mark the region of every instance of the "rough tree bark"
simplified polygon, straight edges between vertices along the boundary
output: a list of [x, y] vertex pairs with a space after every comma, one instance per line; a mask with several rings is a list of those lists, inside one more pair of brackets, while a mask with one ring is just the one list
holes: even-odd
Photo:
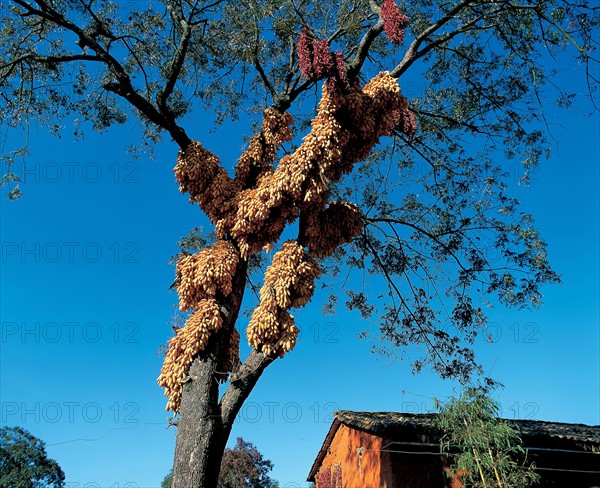
[[189, 372], [190, 380], [185, 384], [179, 417], [172, 484], [173, 488], [194, 487], [216, 487], [218, 479], [221, 459], [224, 451], [228, 436], [224, 431], [218, 404], [218, 384], [216, 377], [217, 357], [208, 353], [205, 357], [194, 360]]
[[222, 457], [235, 419], [241, 407], [265, 369], [274, 360], [254, 351], [237, 373], [230, 378], [231, 385], [218, 404], [218, 384], [216, 380], [216, 362], [213, 357], [196, 358], [190, 369], [190, 380], [184, 387], [179, 419], [172, 482], [172, 488], [194, 487], [213, 488], [217, 486]]

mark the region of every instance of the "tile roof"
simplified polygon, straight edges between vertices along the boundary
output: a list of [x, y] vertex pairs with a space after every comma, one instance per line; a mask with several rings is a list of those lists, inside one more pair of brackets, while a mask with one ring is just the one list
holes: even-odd
[[[554, 448], [570, 449], [580, 451], [600, 452], [600, 425], [596, 426], [532, 420], [515, 420], [503, 419], [518, 429], [526, 447]], [[437, 414], [415, 414], [392, 412], [366, 412], [340, 411], [335, 413], [335, 418], [345, 425], [368, 432], [375, 435], [390, 437], [399, 434], [416, 434], [421, 437], [426, 437], [431, 442], [439, 442], [439, 433], [434, 425], [434, 420]]]

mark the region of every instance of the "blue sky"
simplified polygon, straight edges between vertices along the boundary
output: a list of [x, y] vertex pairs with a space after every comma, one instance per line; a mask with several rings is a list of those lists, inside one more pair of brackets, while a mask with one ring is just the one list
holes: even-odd
[[[176, 241], [196, 225], [208, 226], [207, 219], [178, 192], [172, 172], [176, 157], [175, 145], [166, 143], [157, 146], [157, 160], [133, 160], [126, 155], [127, 146], [140, 138], [132, 123], [100, 135], [88, 132], [83, 142], [74, 143], [68, 134], [61, 140], [52, 139], [44, 130], [30, 127], [31, 155], [16, 170], [25, 179], [23, 199], [10, 204], [4, 195], [0, 201], [1, 285], [1, 425], [21, 425], [46, 442], [49, 453], [65, 470], [69, 487], [156, 487], [171, 467], [176, 431], [168, 426], [165, 399], [155, 381], [162, 365], [158, 347], [170, 337], [176, 295], [168, 290], [175, 274], [167, 259], [177, 252]], [[583, 116], [583, 109], [560, 113], [549, 109], [549, 120], [556, 142], [551, 158], [530, 176], [530, 187], [517, 185], [523, 173], [515, 167], [511, 183], [526, 212], [532, 213], [547, 244], [550, 258], [565, 284], [544, 288], [544, 307], [532, 313], [499, 308], [491, 310], [488, 331], [495, 341], [477, 349], [487, 372], [507, 386], [498, 395], [505, 417], [600, 424], [599, 246], [599, 216], [600, 118]], [[433, 397], [443, 398], [452, 393], [454, 385], [427, 373], [413, 377], [408, 362], [391, 361], [371, 354], [370, 345], [355, 338], [365, 327], [357, 315], [340, 310], [337, 315], [322, 317], [318, 301], [296, 314], [303, 332], [296, 350], [269, 368], [243, 408], [232, 433], [254, 443], [276, 466], [272, 474], [285, 488], [305, 487], [305, 478], [324, 438], [336, 409], [389, 410], [422, 413], [433, 409]], [[199, 117], [192, 120], [190, 132], [232, 165], [242, 146], [243, 124], [230, 124], [215, 133], [208, 133], [209, 121]]]

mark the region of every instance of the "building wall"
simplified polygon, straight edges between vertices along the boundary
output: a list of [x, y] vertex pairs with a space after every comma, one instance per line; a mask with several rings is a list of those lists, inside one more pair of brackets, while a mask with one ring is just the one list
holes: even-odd
[[[386, 484], [381, 485], [381, 469], [380, 454], [382, 439], [363, 432], [352, 429], [342, 424], [337, 431], [320, 468], [323, 469], [330, 469], [337, 464], [342, 464], [342, 488], [392, 488]], [[340, 488], [323, 486], [319, 484], [319, 478], [317, 474], [317, 488]]]
[[[394, 447], [384, 448], [389, 443], [380, 437], [350, 428], [342, 424], [337, 431], [321, 465], [321, 470], [327, 470], [331, 475], [323, 476], [322, 481], [317, 473], [317, 488], [463, 488], [459, 481], [450, 482], [444, 474], [444, 467], [441, 459], [435, 456], [420, 454], [408, 454], [396, 452]], [[336, 465], [341, 465], [341, 485], [336, 482], [337, 477], [333, 474], [336, 470]]]
[[432, 447], [426, 446], [421, 449], [417, 446], [411, 446], [416, 452], [407, 451], [405, 447], [392, 444], [390, 445], [384, 440], [381, 456], [382, 461], [381, 484], [390, 488], [464, 488], [458, 479], [451, 480], [445, 473], [448, 469], [443, 462], [441, 456], [431, 455]]

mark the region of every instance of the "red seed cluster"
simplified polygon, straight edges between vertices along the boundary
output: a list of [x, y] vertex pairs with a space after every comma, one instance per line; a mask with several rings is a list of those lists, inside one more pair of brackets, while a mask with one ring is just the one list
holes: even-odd
[[281, 250], [275, 255], [271, 264], [265, 274], [265, 282], [260, 293], [261, 298], [260, 303], [254, 311], [247, 329], [248, 343], [254, 348], [260, 350], [266, 355], [278, 354], [282, 357], [295, 346], [298, 330], [294, 323], [293, 317], [286, 309], [304, 306], [310, 299], [314, 292], [314, 283], [320, 272], [319, 266], [304, 250], [295, 240], [284, 243]]
[[409, 20], [407, 16], [401, 12], [395, 0], [384, 0], [380, 10], [380, 14], [384, 24], [384, 30], [390, 41], [395, 44], [402, 44], [404, 39], [405, 32], [404, 28], [408, 24]]
[[178, 411], [181, 400], [182, 384], [186, 380], [192, 361], [198, 353], [204, 350], [211, 335], [222, 328], [222, 319], [217, 301], [211, 297], [200, 301], [197, 305], [197, 309], [188, 319], [184, 327], [177, 330], [176, 335], [168, 341], [168, 350], [158, 380], [158, 384], [165, 389], [165, 396], [169, 398], [166, 410]]
[[342, 202], [333, 202], [326, 208], [322, 210], [308, 213], [306, 227], [304, 231], [305, 242], [312, 256], [316, 258], [323, 258], [329, 256], [341, 245], [350, 242], [352, 238], [358, 235], [362, 232], [363, 226], [362, 215], [358, 206]]
[[297, 42], [297, 50], [300, 68], [303, 76], [312, 81], [317, 81], [328, 77], [328, 83], [332, 89], [342, 86], [347, 86], [349, 81], [347, 77], [345, 62], [343, 54], [339, 51], [332, 53], [326, 40], [320, 40], [312, 38], [308, 29], [303, 28]]
[[180, 191], [189, 193], [191, 202], [197, 202], [201, 208], [214, 223], [227, 214], [236, 191], [235, 185], [225, 170], [221, 165], [218, 157], [206, 149], [198, 142], [192, 141], [185, 151], [179, 151], [178, 162], [174, 169], [176, 180], [180, 185]]
[[233, 279], [239, 259], [239, 254], [234, 246], [229, 241], [218, 241], [217, 243], [192, 255], [181, 257], [176, 264], [177, 290], [180, 300], [180, 310], [187, 311], [197, 307], [199, 302], [203, 299], [213, 297], [218, 293], [227, 296], [231, 293]]
[[329, 76], [329, 80], [327, 82], [331, 89], [336, 89], [340, 87], [348, 87], [349, 81], [346, 71], [346, 65], [344, 57], [341, 51], [335, 51], [332, 55], [333, 61], [333, 65], [332, 72]]
[[327, 40], [320, 40], [312, 38], [308, 29], [303, 28], [297, 42], [297, 49], [300, 68], [303, 76], [309, 80], [316, 81], [329, 76], [333, 70], [334, 64]]
[[406, 107], [405, 109], [395, 110], [392, 115], [393, 115], [397, 129], [406, 134], [409, 138], [413, 137], [417, 130], [417, 125], [415, 113]]

